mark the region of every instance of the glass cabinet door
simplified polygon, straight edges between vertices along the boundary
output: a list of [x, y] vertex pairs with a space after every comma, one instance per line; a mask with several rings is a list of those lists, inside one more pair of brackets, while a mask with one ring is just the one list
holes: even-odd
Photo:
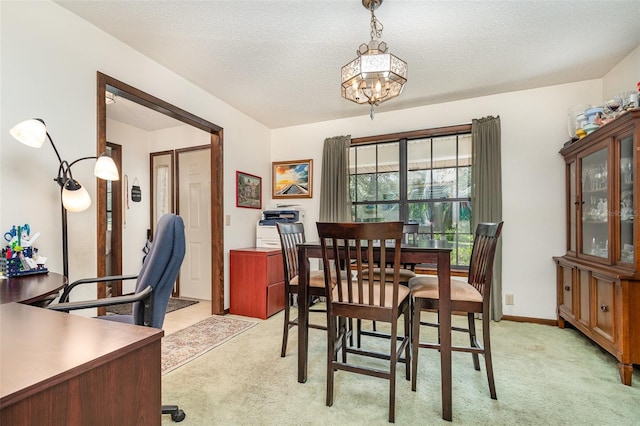
[[604, 258], [609, 258], [608, 247], [609, 243], [608, 226], [609, 219], [608, 198], [608, 177], [607, 162], [608, 150], [606, 147], [584, 157], [581, 162], [582, 194], [581, 215], [582, 221], [581, 250], [583, 254]]
[[619, 196], [620, 204], [619, 218], [620, 252], [620, 262], [630, 263], [634, 263], [635, 258], [634, 247], [634, 221], [635, 217], [633, 183], [634, 173], [633, 150], [633, 136], [629, 136], [620, 140], [620, 156], [619, 160], [620, 172], [620, 180], [619, 184], [620, 192]]

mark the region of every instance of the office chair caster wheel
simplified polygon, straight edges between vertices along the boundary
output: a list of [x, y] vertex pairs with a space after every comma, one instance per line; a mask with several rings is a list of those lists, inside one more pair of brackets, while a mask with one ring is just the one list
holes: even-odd
[[171, 414], [171, 417], [172, 421], [176, 422], [180, 422], [184, 420], [186, 416], [185, 412], [183, 410], [179, 409], [174, 413]]

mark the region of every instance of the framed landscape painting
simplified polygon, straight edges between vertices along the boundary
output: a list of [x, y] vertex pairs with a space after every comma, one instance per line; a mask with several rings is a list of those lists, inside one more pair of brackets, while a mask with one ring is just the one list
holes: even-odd
[[262, 207], [262, 192], [261, 177], [238, 171], [236, 171], [236, 191], [237, 207], [261, 209]]
[[313, 174], [312, 165], [312, 158], [307, 160], [272, 162], [272, 197], [280, 199], [287, 198], [312, 198], [312, 178]]

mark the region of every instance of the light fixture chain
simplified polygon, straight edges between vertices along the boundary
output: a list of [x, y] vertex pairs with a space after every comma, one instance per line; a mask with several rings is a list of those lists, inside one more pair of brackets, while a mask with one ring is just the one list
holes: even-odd
[[371, 31], [370, 36], [372, 41], [374, 38], [379, 39], [382, 37], [383, 25], [376, 17], [374, 13], [374, 8], [375, 2], [372, 2], [370, 7], [371, 13]]

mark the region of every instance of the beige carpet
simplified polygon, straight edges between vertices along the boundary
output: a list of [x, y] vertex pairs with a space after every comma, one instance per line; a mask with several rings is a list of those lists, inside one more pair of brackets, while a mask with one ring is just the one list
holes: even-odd
[[219, 345], [226, 342], [257, 324], [256, 322], [237, 319], [219, 316], [212, 316], [184, 329], [162, 338], [162, 355], [161, 364], [162, 374], [165, 374], [200, 356]]
[[[549, 326], [502, 321], [491, 325], [495, 376], [498, 400], [490, 400], [484, 365], [479, 373], [473, 369], [471, 354], [453, 353], [453, 423], [441, 419], [439, 359], [437, 350], [420, 350], [417, 392], [413, 392], [401, 373], [397, 379], [396, 410], [396, 425], [569, 425], [606, 425], [625, 426], [638, 425], [640, 417], [640, 369], [635, 368], [631, 387], [620, 384], [616, 360], [576, 331]], [[308, 383], [298, 384], [296, 375], [297, 329], [291, 330], [286, 358], [280, 358], [283, 314], [279, 313], [204, 355], [162, 377], [162, 401], [178, 404], [188, 414], [183, 425], [387, 425], [388, 381], [341, 372], [336, 373], [335, 399], [332, 407], [325, 406], [326, 358], [326, 334], [320, 330], [310, 330]], [[366, 345], [380, 345], [382, 339], [367, 338]], [[162, 425], [173, 425], [169, 416], [163, 416]], [[434, 329], [423, 333], [435, 338]], [[322, 317], [315, 317], [314, 322], [322, 323]]]

